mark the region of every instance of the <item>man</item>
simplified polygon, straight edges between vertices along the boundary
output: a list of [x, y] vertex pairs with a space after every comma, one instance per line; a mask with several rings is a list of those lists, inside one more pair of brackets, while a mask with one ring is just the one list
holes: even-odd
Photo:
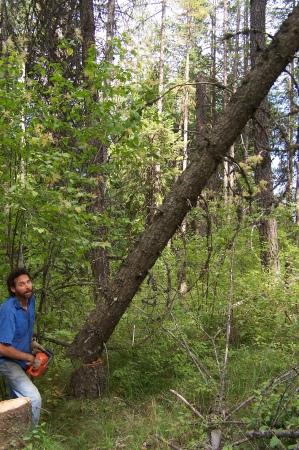
[[35, 299], [33, 296], [33, 287], [29, 274], [25, 268], [17, 268], [10, 273], [7, 279], [7, 284], [10, 296], [0, 307], [0, 371], [6, 379], [8, 384], [10, 398], [27, 397], [31, 399], [33, 427], [37, 426], [39, 419], [41, 407], [41, 397], [39, 392], [25, 372], [26, 368], [30, 364], [36, 369], [40, 366], [41, 360], [34, 354], [44, 349], [41, 345], [32, 340], [35, 317]]

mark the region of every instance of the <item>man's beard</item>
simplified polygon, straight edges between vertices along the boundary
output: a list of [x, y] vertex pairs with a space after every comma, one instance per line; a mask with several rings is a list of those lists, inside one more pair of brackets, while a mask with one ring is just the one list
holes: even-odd
[[33, 294], [33, 290], [29, 291], [27, 291], [23, 293], [16, 292], [16, 295], [20, 298], [25, 299], [23, 300], [28, 300]]

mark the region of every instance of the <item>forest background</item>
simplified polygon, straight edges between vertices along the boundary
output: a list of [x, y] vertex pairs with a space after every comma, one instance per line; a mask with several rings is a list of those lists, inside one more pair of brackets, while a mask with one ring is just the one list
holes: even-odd
[[[21, 441], [27, 449], [137, 449], [141, 448], [208, 449], [296, 448], [299, 435], [298, 402], [298, 322], [299, 230], [298, 75], [297, 58], [293, 58], [231, 148], [188, 213], [147, 274], [141, 287], [118, 318], [107, 319], [107, 338], [100, 342], [106, 386], [100, 398], [75, 398], [71, 375], [86, 358], [69, 359], [73, 341], [95, 310], [107, 310], [105, 293], [144, 229], [148, 230], [161, 209], [162, 201], [185, 170], [231, 98], [250, 68], [255, 66], [278, 28], [296, 6], [296, 1], [203, 0], [148, 2], [102, 2], [87, 0], [1, 1], [0, 116], [1, 238], [0, 253], [1, 298], [7, 298], [5, 279], [11, 268], [24, 265], [31, 272], [38, 304], [36, 338], [56, 353], [47, 374], [37, 381], [44, 400], [41, 426]], [[4, 383], [0, 384], [2, 400], [7, 395]]]

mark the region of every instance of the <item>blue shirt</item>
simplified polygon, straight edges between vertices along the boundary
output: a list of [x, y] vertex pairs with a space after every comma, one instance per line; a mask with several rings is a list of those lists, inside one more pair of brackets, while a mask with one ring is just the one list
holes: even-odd
[[[0, 308], [0, 343], [8, 344], [20, 351], [27, 353], [31, 353], [30, 345], [32, 340], [35, 317], [35, 298], [31, 297], [28, 301], [28, 312], [23, 308], [17, 298], [18, 297], [10, 297], [4, 301]], [[25, 369], [27, 361], [13, 360], [18, 363]], [[0, 362], [4, 360], [8, 359], [0, 354]]]

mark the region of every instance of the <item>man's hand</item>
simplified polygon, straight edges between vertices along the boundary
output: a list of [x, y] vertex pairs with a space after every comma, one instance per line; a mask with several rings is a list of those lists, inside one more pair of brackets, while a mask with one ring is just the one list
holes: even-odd
[[31, 352], [34, 356], [35, 355], [39, 352], [45, 352], [45, 348], [42, 345], [35, 341], [32, 341], [30, 346], [31, 348]]
[[39, 367], [40, 367], [41, 363], [42, 362], [40, 358], [36, 357], [35, 356], [33, 363], [31, 363], [31, 364], [36, 371]]

